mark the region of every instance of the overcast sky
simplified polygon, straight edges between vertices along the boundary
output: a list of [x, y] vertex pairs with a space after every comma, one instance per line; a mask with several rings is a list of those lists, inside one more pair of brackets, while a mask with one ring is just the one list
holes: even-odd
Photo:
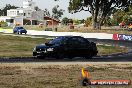
[[[77, 19], [85, 19], [89, 16], [90, 16], [92, 15], [88, 12], [83, 12], [85, 11], [81, 12], [80, 12], [73, 14], [68, 13], [67, 6], [68, 8], [69, 0], [61, 0], [57, 2], [56, 2], [53, 0], [32, 0], [37, 3], [35, 4], [41, 9], [45, 9], [46, 8], [51, 12], [53, 7], [56, 5], [59, 5], [61, 9], [64, 9], [65, 10], [64, 14], [62, 18], [65, 17]], [[17, 6], [22, 7], [23, 3], [23, 0], [0, 0], [0, 8], [6, 5], [7, 4], [9, 4]]]

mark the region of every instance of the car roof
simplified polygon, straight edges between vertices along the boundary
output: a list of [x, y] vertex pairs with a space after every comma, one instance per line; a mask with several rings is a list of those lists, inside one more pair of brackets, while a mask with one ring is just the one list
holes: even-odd
[[24, 28], [21, 26], [14, 26], [20, 28], [20, 27]]
[[73, 36], [69, 35], [71, 36], [67, 35], [69, 36], [60, 36], [57, 38], [61, 37], [66, 38], [70, 38], [74, 37], [78, 38], [78, 37], [82, 38], [84, 37], [78, 36]]
[[65, 39], [76, 38], [82, 38], [86, 39], [84, 37], [78, 36], [60, 36], [55, 38]]

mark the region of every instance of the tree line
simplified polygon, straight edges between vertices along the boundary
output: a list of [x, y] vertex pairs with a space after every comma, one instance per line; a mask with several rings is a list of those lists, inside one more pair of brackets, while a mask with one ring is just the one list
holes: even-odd
[[[120, 22], [121, 24], [122, 20], [126, 25], [129, 25], [130, 22], [132, 22], [132, 7], [130, 6], [125, 9], [126, 10], [120, 9], [116, 9], [111, 13], [112, 14], [106, 17], [101, 25], [108, 26], [118, 26]], [[92, 24], [92, 17], [88, 17], [86, 20], [86, 23], [88, 26]]]
[[[76, 13], [82, 11], [88, 11], [92, 15], [90, 19], [92, 20], [92, 25], [93, 29], [101, 29], [101, 25], [109, 18], [107, 17], [110, 17], [112, 13], [116, 13], [115, 12], [120, 10], [116, 10], [119, 9], [123, 11], [124, 11], [130, 7], [131, 9], [132, 5], [132, 0], [70, 0], [69, 3], [68, 9], [70, 13]], [[60, 0], [56, 0], [54, 1], [58, 1]]]

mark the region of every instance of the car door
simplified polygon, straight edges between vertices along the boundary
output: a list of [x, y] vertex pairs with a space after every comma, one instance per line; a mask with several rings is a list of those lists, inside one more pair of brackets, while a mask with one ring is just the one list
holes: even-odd
[[16, 33], [17, 32], [17, 28], [16, 26], [13, 30], [13, 33]]
[[77, 40], [79, 44], [78, 51], [79, 56], [85, 56], [89, 54], [90, 53], [89, 46], [89, 40], [88, 42], [85, 38], [79, 37], [78, 36]]
[[76, 56], [74, 57], [79, 56], [80, 52], [79, 48], [80, 50], [80, 43], [76, 37], [71, 37], [68, 41], [68, 53], [72, 56]]

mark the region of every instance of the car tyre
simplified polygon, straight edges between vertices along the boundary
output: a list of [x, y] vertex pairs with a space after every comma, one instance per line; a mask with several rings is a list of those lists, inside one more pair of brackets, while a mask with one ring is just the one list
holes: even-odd
[[19, 30], [17, 33], [18, 34], [20, 34]]
[[45, 59], [45, 57], [43, 56], [37, 56], [38, 59]]
[[88, 59], [92, 59], [92, 56], [86, 56], [83, 58]]
[[68, 56], [69, 59], [73, 59], [75, 57], [71, 56]]
[[59, 54], [61, 53], [57, 54], [57, 57], [55, 58], [60, 59], [64, 59], [64, 54], [63, 53]]

